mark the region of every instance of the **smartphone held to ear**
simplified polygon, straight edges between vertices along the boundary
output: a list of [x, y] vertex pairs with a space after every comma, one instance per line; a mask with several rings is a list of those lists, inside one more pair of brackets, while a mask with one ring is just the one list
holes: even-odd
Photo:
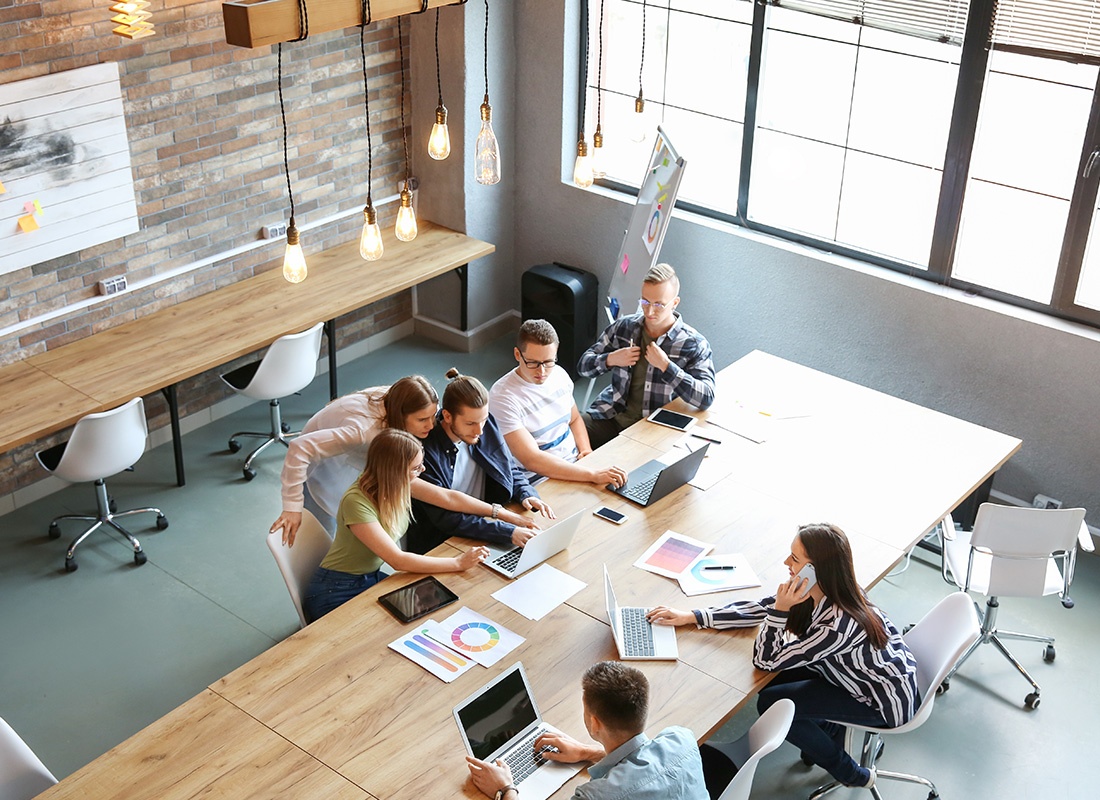
[[797, 573], [796, 577], [800, 579], [805, 579], [805, 583], [801, 588], [802, 596], [804, 598], [817, 583], [816, 570], [813, 564], [807, 564]]

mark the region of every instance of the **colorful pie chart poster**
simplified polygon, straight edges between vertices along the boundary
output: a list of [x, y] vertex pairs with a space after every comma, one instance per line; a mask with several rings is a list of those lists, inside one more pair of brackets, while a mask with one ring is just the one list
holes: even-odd
[[700, 559], [713, 549], [713, 545], [699, 541], [687, 536], [668, 530], [635, 562], [633, 566], [670, 578], [675, 579], [688, 570]]
[[523, 637], [477, 613], [467, 607], [463, 607], [441, 623], [432, 622], [424, 626], [433, 639], [467, 658], [487, 667], [494, 665], [526, 640]]
[[409, 659], [448, 684], [473, 667], [476, 662], [442, 645], [428, 635], [427, 627], [438, 623], [430, 620], [390, 644], [389, 648]]
[[689, 596], [761, 586], [760, 580], [742, 554], [728, 554], [726, 555], [712, 555], [699, 560], [688, 570], [677, 578], [683, 592]]

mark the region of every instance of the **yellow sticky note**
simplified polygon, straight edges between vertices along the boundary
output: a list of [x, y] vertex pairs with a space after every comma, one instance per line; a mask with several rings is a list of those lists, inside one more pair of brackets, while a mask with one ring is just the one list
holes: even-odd
[[34, 213], [40, 215], [42, 214], [42, 207], [40, 201], [36, 199], [33, 201]]
[[19, 218], [18, 222], [20, 229], [24, 232], [31, 232], [39, 228], [39, 226], [33, 215], [29, 214]]
[[6, 189], [1, 179], [0, 181], [0, 194], [6, 193]]

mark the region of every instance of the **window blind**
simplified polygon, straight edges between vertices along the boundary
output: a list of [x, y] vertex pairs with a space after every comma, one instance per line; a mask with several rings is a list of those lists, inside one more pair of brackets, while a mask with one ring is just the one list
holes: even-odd
[[1050, 51], [1071, 56], [1100, 57], [1100, 3], [1096, 0], [997, 0], [992, 37], [994, 46], [1023, 48]]
[[772, 5], [901, 33], [942, 42], [961, 44], [965, 33], [969, 0], [768, 0]]

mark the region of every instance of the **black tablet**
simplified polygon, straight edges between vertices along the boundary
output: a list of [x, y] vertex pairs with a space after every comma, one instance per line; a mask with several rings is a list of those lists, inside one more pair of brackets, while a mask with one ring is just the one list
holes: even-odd
[[696, 418], [691, 416], [661, 408], [654, 411], [647, 419], [652, 422], [682, 431], [686, 431], [696, 423]]
[[427, 576], [403, 587], [380, 596], [377, 601], [399, 620], [405, 624], [426, 615], [457, 600], [458, 596], [432, 576]]

